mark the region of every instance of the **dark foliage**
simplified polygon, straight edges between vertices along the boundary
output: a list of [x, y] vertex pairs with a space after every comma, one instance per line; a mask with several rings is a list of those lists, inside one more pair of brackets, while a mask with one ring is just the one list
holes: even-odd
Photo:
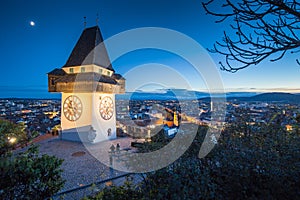
[[0, 120], [0, 136], [1, 134], [0, 142], [1, 146], [0, 163], [0, 199], [46, 199], [50, 197], [61, 189], [65, 181], [61, 178], [61, 171], [60, 167], [63, 161], [53, 156], [45, 155], [39, 156], [38, 147], [32, 144], [26, 151], [19, 150], [19, 154], [11, 150], [27, 144], [30, 138], [24, 130], [24, 126], [21, 124], [17, 125], [5, 120]]
[[[288, 132], [280, 126], [280, 118], [276, 119], [276, 123], [251, 125], [247, 123], [247, 114], [245, 114], [238, 123], [227, 125], [220, 138], [217, 145], [210, 154], [201, 160], [197, 156], [207, 128], [201, 126], [194, 141], [184, 155], [172, 164], [167, 167], [160, 170], [144, 174], [145, 178], [139, 185], [137, 185], [135, 190], [117, 187], [107, 188], [101, 192], [101, 199], [108, 197], [111, 199], [117, 199], [115, 195], [120, 193], [133, 194], [141, 199], [295, 199], [299, 198], [300, 192], [299, 188], [300, 182], [300, 134], [293, 132]], [[162, 136], [156, 136], [155, 142], [147, 144], [146, 149], [142, 147], [141, 151], [147, 151], [151, 150], [151, 144], [156, 150], [160, 142], [161, 148], [168, 140], [165, 141]]]

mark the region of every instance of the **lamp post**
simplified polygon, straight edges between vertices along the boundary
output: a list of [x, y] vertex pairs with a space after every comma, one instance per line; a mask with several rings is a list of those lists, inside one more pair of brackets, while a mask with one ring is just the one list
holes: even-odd
[[10, 144], [14, 144], [16, 142], [17, 138], [15, 137], [8, 137], [8, 140]]
[[151, 142], [151, 130], [155, 128], [155, 125], [151, 124], [152, 125], [147, 125], [147, 135], [146, 140], [147, 142]]
[[109, 155], [109, 166], [110, 176], [112, 179], [113, 173], [113, 157], [115, 153], [115, 146], [112, 144], [110, 148], [110, 151], [108, 151]]

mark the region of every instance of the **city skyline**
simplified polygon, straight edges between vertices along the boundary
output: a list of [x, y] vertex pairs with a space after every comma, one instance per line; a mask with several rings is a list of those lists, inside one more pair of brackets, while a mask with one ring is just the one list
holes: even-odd
[[[87, 17], [87, 27], [95, 26], [97, 22], [97, 12], [99, 15], [98, 24], [105, 40], [123, 31], [144, 27], [161, 27], [177, 31], [186, 35], [196, 41], [204, 48], [211, 48], [214, 42], [222, 39], [222, 33], [226, 24], [214, 24], [215, 18], [206, 15], [200, 1], [191, 1], [187, 2], [181, 1], [133, 1], [75, 1], [42, 1], [18, 1], [4, 1], [1, 14], [2, 19], [1, 23], [2, 31], [0, 40], [1, 44], [2, 64], [0, 78], [1, 97], [58, 97], [58, 94], [47, 94], [47, 73], [53, 69], [62, 67], [65, 63], [84, 27], [83, 16]], [[259, 65], [245, 69], [233, 74], [219, 70], [226, 92], [239, 91], [252, 91], [261, 92], [276, 91], [296, 93], [300, 92], [299, 74], [300, 68], [297, 64], [295, 55], [287, 54], [284, 58], [275, 63], [267, 61]], [[113, 65], [117, 72], [126, 73], [135, 67], [152, 64], [170, 66], [182, 74], [189, 64], [173, 55], [167, 52], [151, 50], [131, 52], [114, 61]], [[200, 84], [189, 86], [183, 85], [176, 79], [171, 79], [168, 85], [162, 86], [157, 85], [152, 89], [167, 88], [181, 88], [199, 91], [206, 91], [205, 84], [202, 79]], [[133, 80], [128, 80], [127, 91], [131, 92], [135, 89], [144, 89], [139, 86], [135, 88]], [[214, 54], [209, 54], [218, 68], [218, 61], [222, 59], [220, 55]], [[194, 84], [198, 80], [191, 77], [189, 81]]]

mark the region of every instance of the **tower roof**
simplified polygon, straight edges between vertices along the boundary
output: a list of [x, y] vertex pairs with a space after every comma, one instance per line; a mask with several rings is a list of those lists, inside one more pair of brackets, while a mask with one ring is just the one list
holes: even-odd
[[94, 64], [108, 69], [114, 71], [111, 64], [105, 45], [103, 42], [103, 38], [99, 28], [98, 26], [93, 26], [95, 27], [85, 28], [80, 37], [72, 51], [66, 63], [63, 67], [67, 67], [85, 65]]

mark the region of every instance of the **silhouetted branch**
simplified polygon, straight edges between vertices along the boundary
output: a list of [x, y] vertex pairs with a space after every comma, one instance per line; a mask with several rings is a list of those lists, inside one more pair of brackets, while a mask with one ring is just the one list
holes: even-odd
[[[230, 30], [224, 31], [224, 36], [222, 42], [216, 42], [210, 52], [217, 53], [225, 56], [225, 63], [220, 62], [221, 69], [227, 71], [234, 72], [252, 65], [256, 65], [267, 59], [273, 62], [277, 61], [283, 58], [287, 52], [292, 51], [292, 53], [299, 53], [300, 49], [300, 3], [295, 0], [242, 0], [238, 2], [234, 0], [222, 0], [223, 4], [221, 6], [224, 11], [220, 12], [216, 12], [210, 9], [221, 4], [215, 0], [211, 0], [206, 3], [201, 3], [208, 14], [218, 17], [217, 23], [223, 23], [226, 19], [231, 19]], [[295, 61], [300, 65], [299, 58]]]

